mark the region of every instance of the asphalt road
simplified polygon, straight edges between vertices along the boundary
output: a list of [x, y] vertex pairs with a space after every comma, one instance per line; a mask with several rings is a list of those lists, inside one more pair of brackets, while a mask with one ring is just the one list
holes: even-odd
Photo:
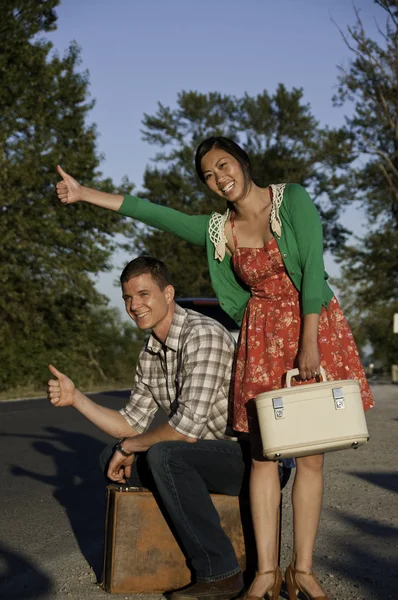
[[[104, 481], [98, 466], [98, 456], [105, 445], [112, 441], [72, 409], [55, 409], [44, 399], [0, 403], [0, 461], [2, 476], [0, 491], [0, 600], [50, 599], [104, 600], [110, 597], [99, 585], [102, 567], [104, 512]], [[398, 386], [373, 385], [377, 407], [367, 413], [371, 442], [360, 450], [332, 453], [327, 456], [324, 510], [316, 548], [316, 570], [333, 600], [386, 600], [398, 598], [398, 477], [397, 464]], [[284, 509], [281, 565], [288, 566], [291, 549], [291, 514], [288, 488], [284, 494]], [[123, 406], [128, 396], [128, 392], [109, 392], [92, 396], [97, 402], [117, 409]], [[120, 598], [138, 598], [124, 595]], [[155, 600], [158, 596], [146, 596]]]

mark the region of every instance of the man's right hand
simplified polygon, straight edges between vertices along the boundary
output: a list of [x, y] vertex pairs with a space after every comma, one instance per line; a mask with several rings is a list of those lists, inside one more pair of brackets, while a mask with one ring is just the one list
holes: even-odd
[[56, 380], [52, 379], [48, 381], [47, 397], [54, 406], [62, 407], [67, 406], [73, 406], [75, 403], [75, 393], [76, 389], [73, 381], [64, 374], [57, 370], [53, 365], [49, 365], [49, 369], [53, 375], [57, 378]]
[[83, 200], [82, 193], [84, 188], [73, 177], [69, 175], [58, 165], [57, 168], [58, 174], [62, 177], [62, 181], [58, 182], [56, 186], [57, 194], [59, 199], [62, 204], [69, 204], [77, 202]]

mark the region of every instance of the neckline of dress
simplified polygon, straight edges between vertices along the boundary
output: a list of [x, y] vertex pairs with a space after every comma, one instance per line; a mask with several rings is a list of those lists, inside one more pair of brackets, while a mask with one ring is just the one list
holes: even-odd
[[261, 250], [264, 250], [269, 243], [273, 240], [275, 239], [273, 235], [267, 242], [265, 242], [263, 246], [259, 247], [255, 247], [241, 246], [237, 244], [237, 240], [235, 228], [235, 215], [233, 211], [231, 211], [231, 214], [230, 219], [233, 238], [235, 249], [233, 255], [239, 249]]

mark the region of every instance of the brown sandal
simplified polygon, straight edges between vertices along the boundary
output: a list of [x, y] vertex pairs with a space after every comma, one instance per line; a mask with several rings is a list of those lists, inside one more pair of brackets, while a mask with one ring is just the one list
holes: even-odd
[[[277, 600], [279, 597], [283, 579], [281, 570], [278, 566], [276, 569], [267, 571], [257, 572], [255, 578], [252, 583], [249, 589], [242, 600], [262, 600], [267, 597], [270, 600]], [[273, 585], [271, 589], [265, 592], [263, 597], [255, 596], [250, 594], [252, 587], [259, 576], [273, 573], [274, 574], [274, 581]]]
[[297, 570], [291, 565], [286, 569], [285, 578], [288, 595], [290, 600], [297, 600], [299, 591], [306, 596], [307, 600], [329, 600], [328, 596], [312, 596], [305, 590], [299, 585], [296, 579], [296, 573], [311, 576], [317, 581], [315, 576], [313, 572], [309, 572]]

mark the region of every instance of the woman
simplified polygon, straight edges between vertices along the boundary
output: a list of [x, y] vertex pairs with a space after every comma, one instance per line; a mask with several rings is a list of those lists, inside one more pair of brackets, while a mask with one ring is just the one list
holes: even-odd
[[[130, 196], [116, 196], [81, 187], [75, 180], [58, 168], [63, 180], [56, 186], [61, 203], [85, 201], [128, 215], [156, 228], [173, 233], [192, 243], [206, 247], [212, 285], [222, 307], [242, 327], [236, 355], [234, 390], [234, 426], [237, 431], [249, 432], [252, 444], [251, 503], [258, 557], [258, 573], [245, 598], [278, 598], [282, 581], [276, 554], [277, 524], [280, 489], [277, 463], [263, 459], [255, 412], [251, 412], [251, 399], [263, 392], [283, 387], [285, 372], [295, 366], [299, 369], [301, 383], [308, 383], [319, 374], [321, 364], [331, 379], [358, 378], [365, 410], [374, 404], [349, 327], [328, 284], [323, 264], [322, 228], [318, 212], [306, 191], [297, 184], [275, 185], [265, 188], [258, 187], [252, 178], [250, 161], [246, 153], [233, 141], [222, 137], [206, 139], [199, 147], [195, 159], [198, 176], [210, 190], [227, 201], [229, 209], [223, 214], [191, 216]], [[323, 455], [298, 458], [292, 494], [294, 535], [293, 560], [286, 572], [286, 582], [290, 600], [295, 600], [300, 589], [311, 600], [327, 599], [312, 572], [312, 557], [322, 504], [323, 488]]]

